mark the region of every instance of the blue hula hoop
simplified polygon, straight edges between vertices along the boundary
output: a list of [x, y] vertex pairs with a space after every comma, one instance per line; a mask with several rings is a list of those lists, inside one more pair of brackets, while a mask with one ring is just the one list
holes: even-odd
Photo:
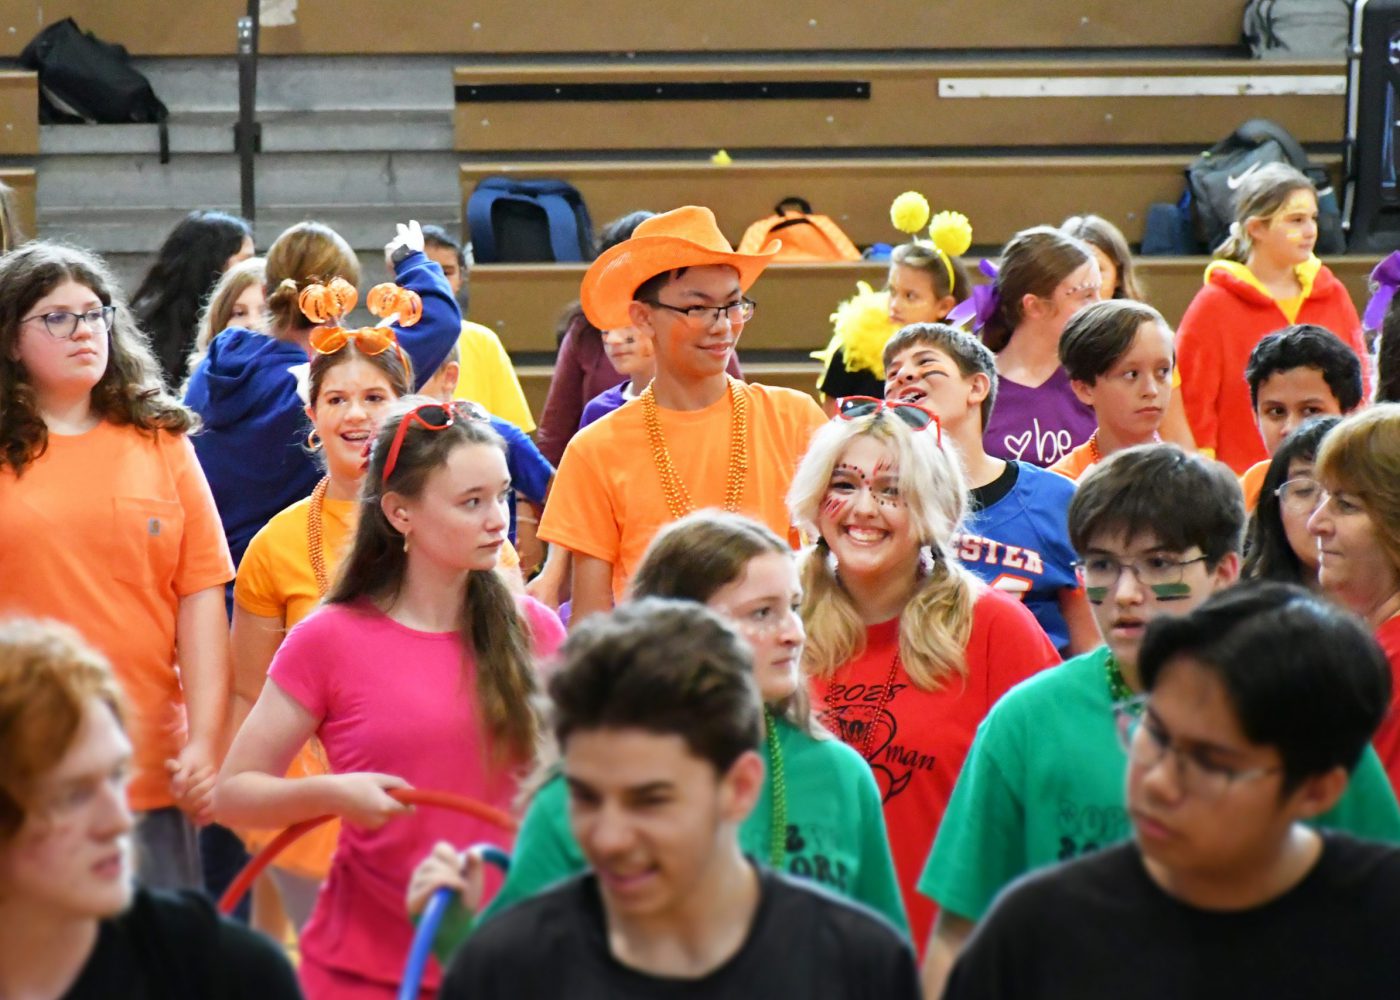
[[[419, 921], [406, 962], [401, 985], [397, 1000], [418, 1000], [421, 990], [421, 984], [432, 950], [432, 944], [438, 929], [451, 903], [454, 890], [448, 887], [442, 887], [435, 891], [430, 898]], [[483, 860], [504, 872], [509, 871], [510, 857], [503, 849], [491, 844], [478, 844], [468, 850], [480, 854]]]

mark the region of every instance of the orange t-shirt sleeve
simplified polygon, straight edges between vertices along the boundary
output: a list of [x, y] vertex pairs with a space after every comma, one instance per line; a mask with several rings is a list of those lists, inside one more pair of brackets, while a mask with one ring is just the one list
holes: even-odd
[[227, 543], [212, 494], [188, 437], [180, 435], [166, 441], [168, 459], [185, 520], [179, 560], [173, 579], [174, 592], [181, 598], [212, 587], [222, 586], [234, 578], [234, 569]]
[[[574, 438], [562, 459], [538, 531], [538, 537], [545, 541], [616, 565], [621, 557], [621, 531], [610, 483], [601, 465], [601, 442], [598, 432], [587, 434], [589, 429]], [[595, 425], [602, 431], [607, 431], [602, 425]]]
[[285, 606], [281, 596], [274, 564], [278, 546], [277, 523], [273, 521], [263, 527], [250, 542], [238, 567], [234, 589], [234, 598], [237, 606], [254, 615], [271, 618], [281, 618], [285, 612]]

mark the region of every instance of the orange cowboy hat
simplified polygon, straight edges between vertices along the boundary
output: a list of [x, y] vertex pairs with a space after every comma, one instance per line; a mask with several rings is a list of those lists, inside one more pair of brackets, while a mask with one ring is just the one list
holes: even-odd
[[630, 326], [629, 305], [637, 288], [654, 276], [676, 268], [724, 264], [738, 270], [741, 290], [747, 291], [782, 246], [779, 240], [772, 240], [757, 254], [737, 253], [719, 230], [713, 212], [707, 207], [686, 206], [649, 218], [638, 225], [631, 237], [606, 251], [591, 264], [582, 281], [580, 299], [585, 316], [597, 329], [606, 330]]

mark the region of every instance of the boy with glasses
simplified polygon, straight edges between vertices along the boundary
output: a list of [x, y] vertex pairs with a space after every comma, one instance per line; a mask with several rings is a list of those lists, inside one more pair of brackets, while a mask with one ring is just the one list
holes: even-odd
[[647, 598], [582, 624], [562, 647], [563, 665], [550, 681], [552, 724], [568, 789], [570, 830], [592, 870], [515, 904], [481, 925], [454, 958], [439, 994], [445, 1000], [576, 1000], [685, 997], [917, 1000], [920, 991], [911, 947], [880, 915], [756, 865], [740, 851], [738, 828], [757, 803], [764, 780], [764, 711], [754, 679], [751, 650], [734, 629], [709, 610], [694, 602]]
[[565, 451], [538, 536], [572, 552], [572, 614], [575, 621], [613, 606], [657, 529], [697, 509], [715, 507], [752, 516], [782, 536], [793, 537], [785, 499], [792, 475], [813, 431], [826, 420], [813, 398], [793, 390], [742, 383], [725, 372], [745, 324], [754, 314], [756, 304], [745, 295], [780, 247], [776, 240], [757, 254], [734, 253], [708, 208], [689, 206], [644, 220], [629, 238], [597, 257], [583, 279], [580, 300], [587, 319], [602, 331], [636, 326], [655, 346], [656, 375], [638, 399], [578, 432]]
[[[958, 780], [918, 889], [940, 904], [940, 916], [928, 948], [924, 974], [926, 995], [937, 996], [961, 945], [1001, 889], [1030, 870], [1097, 851], [1130, 836], [1130, 821], [1122, 799], [1125, 758], [1116, 736], [1113, 707], [1144, 691], [1138, 652], [1151, 622], [1185, 615], [1237, 580], [1244, 514], [1238, 484], [1228, 468], [1170, 445], [1151, 445], [1116, 452], [1086, 475], [1069, 507], [1069, 535], [1080, 556], [1079, 572], [1105, 645], [1028, 680], [1006, 694], [983, 721]], [[1349, 791], [1333, 809], [1318, 810], [1318, 823], [1400, 843], [1400, 810], [1374, 752], [1366, 748]]]
[[1389, 703], [1390, 677], [1384, 656], [1359, 621], [1299, 587], [1261, 581], [1216, 596], [1184, 615], [1159, 618], [1148, 627], [1137, 666], [1146, 695], [1118, 707], [1127, 759], [1126, 802], [1134, 840], [1025, 880], [1000, 898], [952, 970], [945, 1000], [1109, 997], [1160, 998], [1273, 997], [1363, 1000], [1395, 996], [1400, 969], [1392, 935], [1400, 917], [1400, 850], [1307, 826], [1339, 801]]

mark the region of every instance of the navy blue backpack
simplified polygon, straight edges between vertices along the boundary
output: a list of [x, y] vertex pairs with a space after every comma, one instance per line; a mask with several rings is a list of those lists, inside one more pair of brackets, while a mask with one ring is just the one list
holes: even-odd
[[480, 263], [549, 262], [582, 262], [592, 259], [592, 224], [582, 197], [572, 185], [559, 180], [523, 180], [498, 176], [486, 178], [479, 182], [467, 201], [466, 214], [474, 261]]

